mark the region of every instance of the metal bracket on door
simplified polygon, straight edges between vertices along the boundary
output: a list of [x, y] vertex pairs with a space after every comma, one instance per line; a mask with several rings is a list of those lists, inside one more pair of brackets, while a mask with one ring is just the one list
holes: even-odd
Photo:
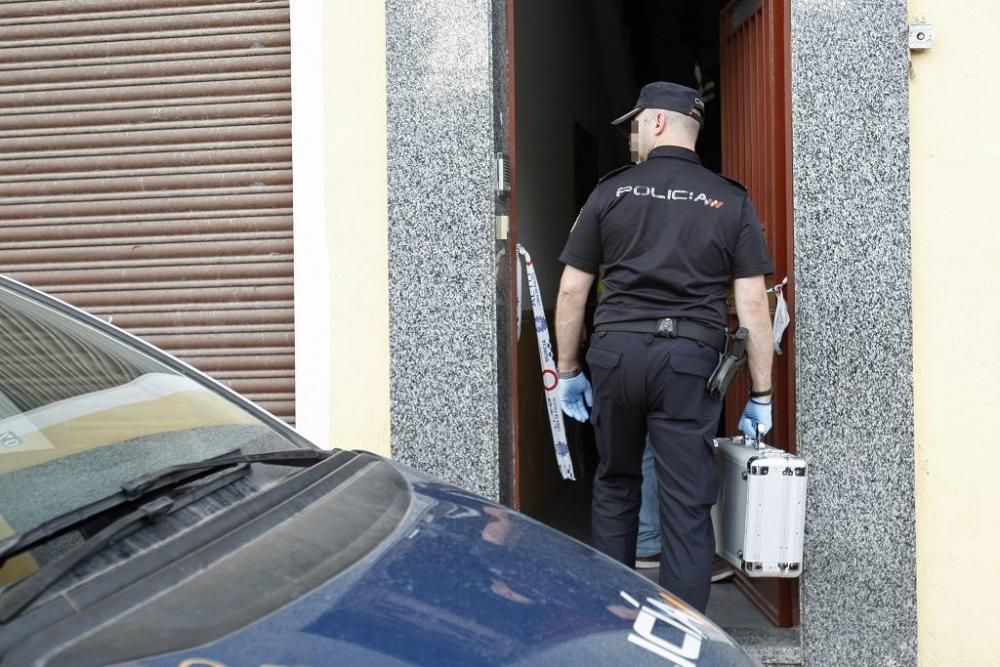
[[501, 152], [496, 154], [497, 184], [497, 195], [502, 198], [508, 196], [511, 191], [511, 169], [509, 156]]
[[510, 219], [508, 215], [496, 215], [496, 240], [508, 240], [509, 236]]
[[505, 241], [509, 239], [510, 225], [510, 217], [505, 211], [506, 207], [503, 202], [509, 197], [511, 192], [510, 165], [509, 156], [499, 151], [496, 155], [496, 191], [498, 212], [496, 216], [496, 240]]

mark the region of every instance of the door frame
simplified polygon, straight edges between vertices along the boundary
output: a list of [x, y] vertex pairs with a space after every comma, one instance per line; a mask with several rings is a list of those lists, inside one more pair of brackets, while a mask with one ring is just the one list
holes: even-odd
[[513, 509], [520, 511], [522, 507], [520, 476], [520, 435], [519, 384], [520, 380], [519, 365], [519, 339], [518, 322], [520, 317], [519, 306], [520, 294], [518, 287], [520, 282], [518, 252], [517, 172], [516, 125], [516, 97], [515, 0], [506, 0], [506, 11], [507, 75], [506, 116], [508, 129], [507, 148], [509, 167], [510, 190], [507, 201], [508, 235], [507, 245], [508, 277], [507, 293], [510, 303], [507, 309], [508, 347], [506, 351], [510, 382], [510, 463], [507, 483], [510, 505]]
[[[508, 320], [510, 346], [507, 351], [511, 382], [510, 412], [511, 454], [510, 478], [508, 482], [511, 506], [519, 511], [522, 507], [519, 469], [520, 425], [521, 420], [518, 407], [519, 389], [517, 319], [517, 246], [518, 238], [517, 199], [516, 102], [515, 0], [506, 0], [506, 33], [508, 60], [507, 85], [507, 135], [510, 164], [510, 180], [508, 254], [509, 268], [508, 293], [514, 297]], [[783, 253], [781, 266], [785, 268], [789, 281], [786, 296], [790, 313], [794, 313], [794, 299], [792, 203], [792, 188], [791, 69], [790, 0], [757, 0], [777, 8], [780, 13], [779, 30], [767, 34], [773, 44], [778, 44], [783, 61], [769, 66], [783, 70], [783, 85], [777, 87], [771, 104], [784, 112], [771, 118], [776, 136], [782, 136], [783, 154], [780, 159], [784, 171], [782, 183], [776, 187], [777, 196], [783, 200], [787, 214], [784, 221], [783, 247], [771, 251]], [[800, 624], [798, 580], [777, 580], [778, 604], [773, 604], [750, 579], [738, 577], [737, 584], [754, 604], [777, 626], [786, 627]], [[782, 392], [784, 409], [780, 409], [777, 416], [789, 437], [785, 447], [795, 452], [794, 339], [795, 323], [793, 319], [786, 332], [783, 344], [784, 361], [787, 365], [786, 389]], [[754, 0], [734, 0], [727, 8], [739, 4], [748, 5]], [[720, 37], [723, 30], [720, 13]], [[719, 93], [726, 95], [724, 87]]]

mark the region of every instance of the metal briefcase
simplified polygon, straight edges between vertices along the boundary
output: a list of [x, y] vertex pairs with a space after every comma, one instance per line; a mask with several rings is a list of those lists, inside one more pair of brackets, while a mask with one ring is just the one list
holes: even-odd
[[719, 499], [712, 510], [717, 554], [750, 577], [797, 577], [801, 574], [804, 536], [807, 467], [804, 459], [763, 443], [737, 436], [733, 438], [719, 438], [715, 440], [720, 483]]

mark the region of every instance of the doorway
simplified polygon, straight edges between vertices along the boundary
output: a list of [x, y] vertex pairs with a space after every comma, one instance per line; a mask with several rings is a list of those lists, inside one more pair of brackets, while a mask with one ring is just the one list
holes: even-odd
[[[668, 79], [700, 90], [706, 105], [706, 122], [697, 147], [704, 166], [747, 183], [763, 223], [779, 281], [787, 275], [791, 283], [790, 158], [790, 119], [788, 115], [788, 0], [548, 0], [544, 2], [509, 1], [510, 84], [513, 182], [511, 241], [523, 245], [531, 253], [550, 330], [554, 329], [555, 302], [562, 265], [557, 260], [576, 215], [601, 175], [629, 161], [627, 140], [609, 121], [632, 107], [643, 83]], [[566, 420], [568, 442], [578, 480], [562, 481], [553, 452], [534, 326], [520, 326], [513, 346], [514, 418], [513, 506], [583, 541], [588, 541], [591, 485], [597, 457], [590, 426]], [[797, 581], [758, 582], [741, 579], [738, 587], [777, 626], [798, 624]], [[776, 423], [772, 441], [794, 451], [791, 350], [786, 348], [776, 364]], [[734, 433], [746, 387], [745, 380], [731, 389], [719, 433]], [[527, 293], [520, 301], [520, 322], [533, 322]]]

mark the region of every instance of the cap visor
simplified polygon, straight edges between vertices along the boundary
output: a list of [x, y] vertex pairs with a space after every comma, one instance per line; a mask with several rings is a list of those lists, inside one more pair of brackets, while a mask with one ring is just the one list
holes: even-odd
[[619, 125], [631, 119], [637, 115], [643, 110], [638, 107], [616, 119], [612, 121], [611, 125]]

